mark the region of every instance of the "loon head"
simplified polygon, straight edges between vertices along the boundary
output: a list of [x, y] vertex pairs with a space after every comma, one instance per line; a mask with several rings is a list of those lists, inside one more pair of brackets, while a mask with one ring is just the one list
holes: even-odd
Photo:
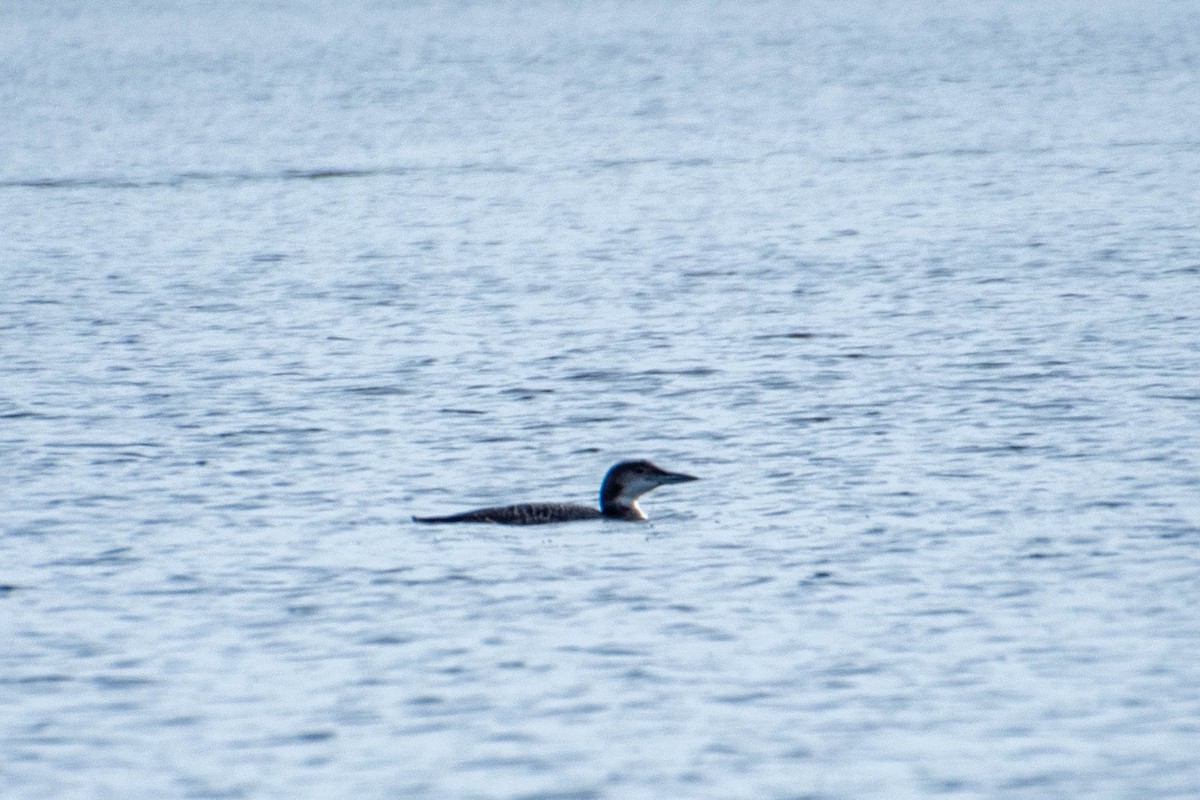
[[663, 470], [647, 460], [622, 461], [614, 466], [606, 474], [601, 488], [600, 499], [601, 509], [605, 516], [642, 520], [647, 518], [636, 502], [640, 496], [660, 486], [697, 480], [695, 476]]

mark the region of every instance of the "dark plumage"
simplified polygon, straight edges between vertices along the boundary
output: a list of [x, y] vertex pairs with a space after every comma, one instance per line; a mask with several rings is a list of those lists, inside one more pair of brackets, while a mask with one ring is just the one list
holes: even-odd
[[600, 490], [600, 508], [560, 503], [529, 503], [480, 509], [446, 516], [432, 517], [413, 517], [414, 521], [426, 523], [466, 522], [517, 525], [542, 524], [603, 518], [637, 521], [647, 519], [636, 501], [640, 496], [662, 485], [698, 480], [694, 476], [666, 471], [645, 460], [621, 462], [613, 466], [606, 475]]
[[506, 524], [534, 524], [599, 518], [603, 516], [602, 512], [595, 508], [579, 505], [555, 503], [525, 503], [509, 506], [488, 508], [439, 517], [413, 517], [414, 521], [430, 523], [471, 522]]

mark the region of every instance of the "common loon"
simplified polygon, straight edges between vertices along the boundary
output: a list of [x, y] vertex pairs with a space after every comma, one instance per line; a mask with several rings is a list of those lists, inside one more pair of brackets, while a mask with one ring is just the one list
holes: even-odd
[[697, 480], [695, 476], [665, 471], [647, 460], [621, 461], [607, 472], [600, 489], [600, 508], [562, 503], [529, 503], [500, 507], [485, 508], [441, 517], [412, 517], [415, 522], [432, 523], [467, 522], [518, 525], [541, 524], [603, 518], [637, 521], [645, 520], [646, 516], [637, 503], [638, 497], [660, 486]]

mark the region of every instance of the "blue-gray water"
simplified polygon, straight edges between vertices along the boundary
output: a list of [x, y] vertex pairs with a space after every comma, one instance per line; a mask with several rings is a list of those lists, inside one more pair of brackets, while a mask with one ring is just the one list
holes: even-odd
[[[1193, 3], [697, 3], [15, 2], [0, 7], [0, 796], [6, 798], [1194, 798], [1200, 795], [1200, 86], [1200, 17]], [[647, 525], [591, 522], [528, 529], [416, 526], [408, 517], [518, 500], [588, 501], [613, 460], [640, 455], [705, 479], [649, 495]]]

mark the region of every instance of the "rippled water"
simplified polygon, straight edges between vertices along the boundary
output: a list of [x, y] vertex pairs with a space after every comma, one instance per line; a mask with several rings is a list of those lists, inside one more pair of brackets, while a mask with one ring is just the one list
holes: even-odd
[[[1192, 4], [952, 4], [530, 3], [122, 3], [9, 3], [0, 8], [0, 509], [0, 793], [5, 797], [723, 798], [992, 797], [1193, 798], [1200, 794], [1200, 347], [1200, 245], [1195, 232], [1200, 182], [1200, 17]], [[706, 479], [649, 495], [647, 525], [592, 522], [524, 529], [414, 525], [408, 517], [518, 500], [588, 501], [611, 462], [638, 455]]]

